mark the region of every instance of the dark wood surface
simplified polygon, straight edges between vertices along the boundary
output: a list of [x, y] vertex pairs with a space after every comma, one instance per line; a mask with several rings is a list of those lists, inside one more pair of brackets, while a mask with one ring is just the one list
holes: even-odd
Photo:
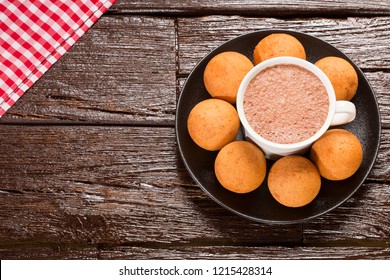
[[[390, 259], [390, 1], [379, 0], [366, 3], [348, 0], [338, 1], [119, 1], [12, 107], [0, 121], [0, 259], [236, 259]], [[382, 126], [381, 144], [377, 160], [367, 180], [353, 196], [338, 208], [307, 223], [288, 225], [269, 225], [253, 222], [232, 214], [211, 200], [193, 181], [184, 167], [177, 148], [174, 124], [177, 98], [188, 74], [200, 59], [219, 44], [244, 33], [267, 28], [291, 29], [317, 36], [342, 50], [362, 69], [372, 86], [380, 107]]]

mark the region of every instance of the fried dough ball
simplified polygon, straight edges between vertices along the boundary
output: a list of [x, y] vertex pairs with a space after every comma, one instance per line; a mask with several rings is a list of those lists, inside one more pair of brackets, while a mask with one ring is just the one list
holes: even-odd
[[361, 143], [355, 135], [347, 130], [339, 129], [333, 129], [328, 131], [322, 136], [312, 145], [310, 153], [310, 158], [317, 167], [322, 177], [331, 180], [343, 180], [352, 176], [358, 169], [362, 162], [363, 155], [363, 151]]
[[266, 161], [263, 153], [260, 148], [248, 141], [235, 141], [227, 145], [220, 150], [216, 158], [214, 168], [215, 166], [215, 173], [218, 180], [224, 188], [236, 193], [248, 193], [258, 188], [264, 180], [266, 173]]
[[235, 104], [239, 86], [245, 75], [254, 67], [251, 61], [245, 56], [237, 52], [228, 51], [230, 52], [224, 52], [217, 55], [210, 60], [207, 65], [204, 72], [204, 83], [207, 90], [212, 97], [221, 99], [233, 104]]
[[207, 99], [197, 104], [191, 111], [188, 118], [187, 125], [190, 136], [197, 145], [204, 149], [212, 151], [220, 150], [224, 146], [235, 139], [239, 129], [240, 123], [237, 111], [230, 103], [219, 99]]
[[302, 44], [294, 37], [290, 35], [282, 33], [275, 33], [267, 36], [260, 41], [256, 46], [254, 50], [254, 58], [255, 66], [261, 62], [270, 58], [282, 56], [290, 56], [299, 58], [306, 59], [306, 53], [304, 48]]
[[344, 59], [338, 57], [334, 57], [330, 56], [321, 59], [314, 64], [321, 69], [326, 75], [330, 80], [332, 84], [335, 91], [336, 96], [336, 100], [351, 100], [355, 96], [358, 86], [358, 77], [356, 72], [353, 66], [349, 62]]
[[311, 161], [304, 157], [295, 155], [283, 157], [274, 163], [270, 170], [268, 178], [268, 187], [273, 197], [281, 204], [288, 207], [300, 207], [309, 204], [319, 194], [321, 183], [321, 178], [318, 171]]

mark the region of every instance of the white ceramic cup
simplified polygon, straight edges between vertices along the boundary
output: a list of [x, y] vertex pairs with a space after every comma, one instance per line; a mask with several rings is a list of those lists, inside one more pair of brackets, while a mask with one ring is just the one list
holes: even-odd
[[[239, 117], [244, 129], [245, 137], [259, 146], [263, 151], [266, 157], [270, 159], [277, 159], [283, 156], [294, 154], [302, 154], [319, 138], [323, 135], [330, 126], [345, 124], [354, 120], [356, 115], [356, 109], [354, 103], [347, 101], [337, 101], [333, 87], [327, 76], [315, 65], [305, 60], [297, 58], [284, 56], [286, 57], [278, 57], [269, 59], [262, 62], [249, 71], [242, 81], [238, 90], [236, 105]], [[266, 68], [279, 64], [283, 64], [296, 65], [306, 69], [315, 74], [321, 81], [324, 85], [329, 98], [329, 110], [326, 120], [320, 129], [311, 137], [300, 142], [288, 144], [283, 144], [272, 142], [264, 138], [257, 134], [247, 121], [243, 107], [243, 103], [245, 96], [246, 89], [251, 80], [260, 72]]]

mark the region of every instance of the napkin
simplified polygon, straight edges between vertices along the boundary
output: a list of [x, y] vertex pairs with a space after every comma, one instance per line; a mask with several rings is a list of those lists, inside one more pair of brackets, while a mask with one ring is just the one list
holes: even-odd
[[31, 0], [0, 0], [0, 117], [57, 61], [100, 17], [116, 0]]

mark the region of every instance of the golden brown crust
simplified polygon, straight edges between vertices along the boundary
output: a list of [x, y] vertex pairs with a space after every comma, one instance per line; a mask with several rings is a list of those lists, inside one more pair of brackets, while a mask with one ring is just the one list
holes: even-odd
[[268, 177], [268, 187], [273, 197], [281, 204], [290, 207], [299, 207], [309, 204], [318, 195], [321, 185], [321, 179], [317, 169], [309, 160], [301, 156], [293, 155], [284, 157], [276, 161], [271, 168]]
[[215, 166], [215, 173], [218, 180], [224, 188], [236, 193], [247, 193], [252, 191], [259, 187], [264, 180], [266, 173], [266, 161], [263, 152], [255, 145], [246, 141], [236, 141], [227, 145], [221, 149], [216, 158], [214, 168]]
[[363, 156], [363, 151], [361, 143], [355, 135], [347, 130], [339, 129], [333, 129], [327, 131], [324, 135], [313, 144], [311, 148], [310, 155], [311, 159], [317, 167], [321, 175], [325, 178], [331, 180], [343, 180], [352, 176], [358, 169], [361, 164]]
[[314, 64], [321, 69], [327, 76], [331, 82], [335, 91], [336, 96], [336, 100], [351, 100], [355, 96], [358, 86], [358, 77], [356, 72], [352, 65], [347, 61], [341, 58], [337, 57], [333, 57], [329, 56], [321, 59]]
[[299, 58], [306, 59], [306, 53], [304, 48], [302, 44], [294, 37], [290, 35], [282, 33], [278, 33], [269, 35], [261, 40], [256, 46], [254, 50], [254, 58], [255, 66], [261, 62], [270, 58], [281, 56], [290, 56]]
[[245, 56], [236, 52], [223, 52], [212, 58], [207, 65], [204, 72], [204, 83], [207, 90], [212, 97], [222, 99], [230, 103], [235, 104], [238, 90], [241, 82], [245, 75], [254, 67], [251, 61]]
[[207, 99], [197, 104], [190, 112], [187, 123], [188, 132], [195, 143], [199, 146], [207, 150], [214, 151], [219, 150], [224, 146], [234, 140], [238, 132], [240, 124], [239, 118], [236, 109], [228, 102], [218, 99]]

